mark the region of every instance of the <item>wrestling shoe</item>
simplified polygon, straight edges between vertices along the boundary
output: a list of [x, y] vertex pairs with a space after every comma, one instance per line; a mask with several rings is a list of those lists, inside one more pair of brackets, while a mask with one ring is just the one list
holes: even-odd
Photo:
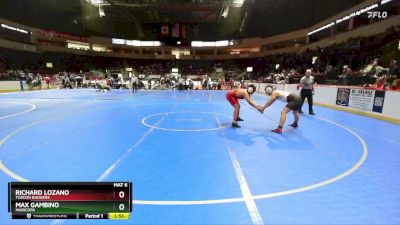
[[294, 122], [295, 123], [290, 124], [289, 126], [293, 127], [294, 128], [298, 128], [298, 124]]
[[242, 118], [238, 117], [237, 121], [244, 121]]
[[240, 126], [236, 123], [232, 123], [232, 127], [235, 128], [241, 128], [241, 126]]
[[271, 130], [272, 132], [277, 133], [282, 133], [283, 132], [282, 128], [279, 127], [273, 130]]

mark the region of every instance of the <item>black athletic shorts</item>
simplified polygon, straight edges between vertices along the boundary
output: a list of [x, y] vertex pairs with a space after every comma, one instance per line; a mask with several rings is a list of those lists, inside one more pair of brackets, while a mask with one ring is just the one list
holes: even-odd
[[295, 94], [290, 94], [287, 98], [288, 105], [287, 103], [286, 107], [292, 110], [300, 110], [302, 105], [302, 101], [301, 97]]

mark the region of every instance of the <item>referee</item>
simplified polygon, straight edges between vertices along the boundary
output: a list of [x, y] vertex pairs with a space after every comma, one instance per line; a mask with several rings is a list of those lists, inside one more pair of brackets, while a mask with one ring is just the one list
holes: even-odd
[[299, 113], [303, 113], [301, 109], [303, 104], [304, 104], [306, 97], [309, 105], [309, 114], [311, 115], [315, 115], [314, 111], [313, 110], [313, 104], [314, 84], [314, 78], [315, 77], [311, 76], [312, 72], [311, 69], [307, 69], [305, 74], [306, 75], [302, 77], [299, 84], [298, 83], [297, 89], [302, 88], [301, 92], [301, 96], [302, 102]]

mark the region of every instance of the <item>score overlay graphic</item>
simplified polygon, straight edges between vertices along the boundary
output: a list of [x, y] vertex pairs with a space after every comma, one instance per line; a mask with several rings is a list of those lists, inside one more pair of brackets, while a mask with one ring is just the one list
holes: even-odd
[[8, 203], [9, 201], [8, 210], [13, 219], [128, 219], [132, 210], [132, 182], [10, 182], [8, 185]]

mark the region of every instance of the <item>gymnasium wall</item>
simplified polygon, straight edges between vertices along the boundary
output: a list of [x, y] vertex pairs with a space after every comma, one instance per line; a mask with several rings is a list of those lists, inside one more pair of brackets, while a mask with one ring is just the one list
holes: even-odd
[[[400, 92], [390, 91], [380, 91], [368, 90], [357, 87], [346, 87], [323, 85], [318, 85], [315, 89], [314, 101], [316, 105], [318, 105], [361, 115], [367, 116], [391, 122], [400, 124]], [[296, 84], [279, 85], [275, 84], [257, 83], [252, 83], [257, 86], [258, 93], [265, 94], [264, 89], [266, 85], [272, 85], [280, 90], [284, 90], [295, 93], [300, 93], [296, 89]], [[349, 93], [349, 96], [338, 99], [338, 89], [341, 89], [341, 93]], [[343, 106], [339, 104], [347, 105], [349, 106]]]
[[[382, 101], [377, 101], [375, 90], [368, 90], [356, 87], [343, 87], [324, 85], [318, 85], [315, 89], [314, 101], [316, 105], [344, 111], [387, 121], [400, 124], [400, 92], [390, 91], [383, 91], [379, 93], [385, 95], [379, 99], [383, 101], [383, 107], [376, 107], [376, 105], [381, 105]], [[357, 93], [356, 99], [352, 102], [351, 96], [348, 100], [348, 106], [342, 106], [337, 104], [338, 88], [343, 89], [348, 89], [349, 91], [358, 92], [359, 89], [361, 93]], [[259, 83], [253, 83], [257, 88], [258, 92], [265, 95], [264, 90], [265, 86], [272, 85], [280, 90], [284, 90], [295, 93], [300, 92], [296, 90], [296, 84], [279, 85], [275, 84]], [[19, 81], [0, 81], [0, 92], [13, 91], [20, 90]], [[383, 111], [381, 112], [375, 112], [373, 108], [377, 111]]]
[[0, 93], [2, 92], [11, 91], [15, 91], [20, 90], [20, 82], [18, 81], [0, 81]]

